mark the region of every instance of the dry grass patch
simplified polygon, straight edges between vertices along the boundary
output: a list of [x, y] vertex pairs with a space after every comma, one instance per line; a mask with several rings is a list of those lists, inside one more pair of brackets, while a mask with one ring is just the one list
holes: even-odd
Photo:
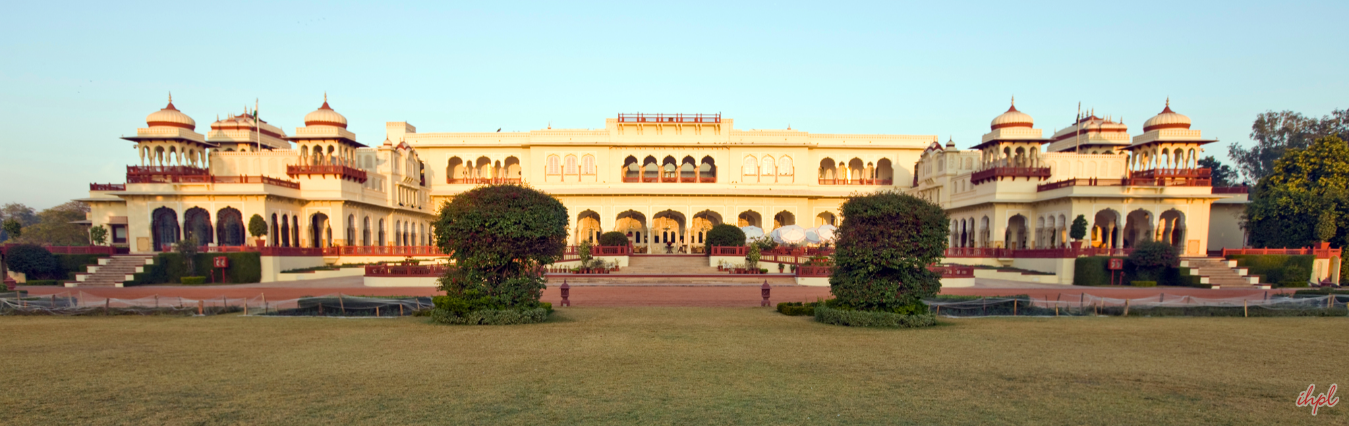
[[1349, 368], [1333, 360], [1343, 355], [1345, 318], [1000, 318], [945, 320], [937, 328], [901, 330], [854, 329], [817, 324], [807, 317], [787, 317], [764, 308], [565, 308], [543, 325], [458, 327], [429, 325], [423, 318], [383, 319], [271, 318], [228, 316], [200, 318], [114, 317], [10, 317], [1, 319], [6, 336], [0, 343], [0, 359], [7, 368], [0, 381], [5, 423], [307, 424], [318, 423], [416, 424], [421, 423], [620, 423], [1129, 424], [1329, 424], [1344, 423], [1349, 405], [1325, 409], [1315, 419], [1293, 401], [1308, 384], [1349, 383]]

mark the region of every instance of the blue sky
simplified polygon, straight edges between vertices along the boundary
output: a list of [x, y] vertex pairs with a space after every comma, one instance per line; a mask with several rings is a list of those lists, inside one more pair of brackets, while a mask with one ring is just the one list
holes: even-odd
[[593, 128], [618, 112], [721, 112], [742, 129], [787, 127], [811, 132], [920, 134], [953, 137], [962, 149], [977, 140], [1012, 97], [1047, 133], [1070, 124], [1077, 104], [1123, 119], [1137, 135], [1143, 121], [1160, 111], [1165, 97], [1209, 136], [1222, 140], [1207, 151], [1225, 160], [1228, 143], [1249, 143], [1250, 122], [1261, 111], [1288, 109], [1319, 116], [1349, 106], [1348, 57], [1341, 27], [1349, 2], [704, 2], [521, 3], [507, 2], [432, 2], [405, 4], [316, 2], [300, 3], [232, 1], [194, 4], [183, 2], [11, 2], [0, 20], [0, 203], [22, 202], [42, 209], [86, 194], [88, 182], [124, 182], [124, 166], [138, 161], [130, 143], [117, 138], [134, 133], [172, 90], [176, 106], [194, 118], [203, 134], [216, 116], [240, 112], [260, 97], [262, 118], [291, 132], [321, 103], [324, 90], [364, 144], [381, 143], [386, 121], [410, 121], [421, 131], [522, 131], [546, 127]]

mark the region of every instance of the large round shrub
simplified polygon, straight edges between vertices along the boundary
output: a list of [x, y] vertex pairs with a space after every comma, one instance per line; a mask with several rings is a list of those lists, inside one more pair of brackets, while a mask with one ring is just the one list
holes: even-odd
[[727, 224], [718, 224], [713, 227], [707, 232], [705, 241], [708, 247], [719, 246], [744, 246], [746, 243], [746, 235], [741, 229], [735, 226]]
[[20, 244], [7, 247], [6, 262], [9, 269], [18, 272], [23, 273], [30, 279], [40, 279], [55, 276], [64, 272], [59, 261], [50, 251], [43, 247], [31, 244]]
[[1129, 262], [1134, 266], [1139, 279], [1155, 281], [1159, 279], [1166, 268], [1175, 267], [1179, 264], [1179, 259], [1174, 247], [1166, 243], [1155, 241], [1144, 241], [1136, 246], [1128, 258]]
[[629, 246], [629, 240], [627, 236], [621, 232], [615, 231], [609, 231], [611, 232], [606, 232], [600, 235], [599, 240], [599, 246]]
[[940, 290], [940, 275], [926, 269], [944, 256], [949, 232], [949, 220], [945, 212], [936, 205], [918, 198], [892, 191], [886, 191], [850, 199], [842, 205], [841, 212], [844, 219], [836, 234], [835, 268], [830, 278], [831, 290], [840, 305], [847, 308], [905, 313], [927, 312], [921, 308], [922, 298], [933, 297]]
[[437, 247], [450, 254], [456, 265], [440, 281], [440, 288], [447, 292], [447, 298], [437, 303], [437, 307], [447, 306], [459, 313], [481, 310], [535, 309], [540, 307], [539, 298], [545, 286], [541, 268], [560, 259], [566, 247], [568, 216], [566, 208], [556, 199], [539, 191], [520, 185], [491, 185], [479, 187], [457, 195], [443, 206], [435, 228]]

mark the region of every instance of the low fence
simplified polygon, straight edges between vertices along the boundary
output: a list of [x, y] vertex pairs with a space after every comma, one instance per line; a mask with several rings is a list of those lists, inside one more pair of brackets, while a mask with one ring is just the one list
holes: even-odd
[[1263, 298], [1201, 298], [1190, 296], [1168, 296], [1164, 294], [1143, 298], [1110, 298], [1081, 293], [1076, 295], [1036, 298], [1025, 296], [999, 297], [957, 297], [945, 296], [925, 301], [932, 313], [947, 317], [1036, 316], [1238, 316], [1349, 316], [1349, 311], [1346, 307], [1349, 295], [1311, 296], [1297, 296], [1279, 295]]
[[[974, 278], [974, 268], [970, 266], [958, 265], [935, 265], [927, 267], [929, 270], [941, 274], [942, 278]], [[833, 270], [833, 266], [798, 266], [796, 275], [802, 277], [827, 277], [831, 275]]]
[[1229, 249], [1225, 248], [1221, 250], [1221, 254], [1224, 258], [1229, 255], [1314, 255], [1319, 259], [1324, 259], [1334, 257], [1341, 257], [1342, 249], [1335, 249], [1331, 248], [1326, 244], [1316, 247], [1310, 247], [1298, 249], [1278, 248], [1255, 248]]
[[380, 297], [354, 297], [340, 293], [280, 300], [268, 299], [264, 293], [249, 297], [222, 297], [197, 299], [153, 296], [137, 298], [116, 298], [102, 297], [82, 292], [68, 292], [59, 294], [18, 298], [0, 298], [0, 315], [213, 315], [225, 313], [242, 313], [246, 315], [384, 317], [395, 317], [412, 315], [418, 311], [433, 308], [431, 297], [384, 298]]
[[444, 275], [449, 269], [449, 265], [364, 265], [365, 277], [439, 277]]
[[948, 248], [945, 253], [945, 258], [1071, 258], [1087, 256], [1127, 256], [1134, 250], [1131, 248], [1084, 247], [1079, 249], [1068, 248], [1034, 249], [985, 248], [971, 247]]

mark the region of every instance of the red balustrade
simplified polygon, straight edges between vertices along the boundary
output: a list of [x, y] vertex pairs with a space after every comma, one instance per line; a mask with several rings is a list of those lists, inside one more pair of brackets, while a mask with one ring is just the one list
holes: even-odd
[[325, 256], [446, 256], [435, 246], [340, 246], [336, 247], [327, 247], [322, 249]]
[[110, 183], [106, 184], [90, 183], [90, 191], [125, 191], [126, 189], [125, 184], [120, 184]]
[[1050, 169], [1046, 167], [993, 167], [988, 169], [975, 172], [971, 175], [971, 183], [978, 184], [986, 181], [995, 180], [1000, 180], [1003, 178], [1016, 178], [1023, 177], [1028, 179], [1032, 178], [1036, 178], [1040, 180], [1048, 179], [1051, 175]]
[[1232, 186], [1230, 187], [1212, 187], [1212, 194], [1245, 194], [1249, 193], [1249, 186]]
[[1131, 253], [1133, 249], [1117, 249], [1098, 247], [1086, 247], [1074, 250], [1070, 248], [1033, 249], [981, 248], [965, 247], [967, 248], [948, 248], [945, 253], [945, 258], [1072, 258], [1084, 256], [1126, 256]]
[[299, 175], [333, 175], [342, 179], [363, 183], [367, 181], [367, 175], [365, 171], [358, 169], [342, 165], [288, 165], [286, 174], [293, 177]]
[[819, 185], [893, 185], [893, 179], [829, 179], [821, 178], [817, 180]]
[[624, 123], [644, 122], [661, 123], [720, 123], [721, 119], [720, 113], [713, 114], [625, 114], [619, 113], [617, 122]]
[[1330, 248], [1328, 244], [1323, 243], [1318, 246], [1297, 249], [1281, 248], [1262, 248], [1222, 249], [1222, 256], [1225, 257], [1229, 255], [1314, 255], [1319, 259], [1324, 259], [1334, 257], [1340, 257], [1342, 253], [1342, 249], [1338, 249]]
[[438, 277], [442, 276], [450, 269], [450, 265], [365, 265], [365, 276], [372, 277]]
[[260, 256], [323, 256], [323, 248], [299, 247], [260, 247]]
[[713, 246], [711, 250], [711, 256], [745, 256], [746, 254], [747, 247], [743, 246]]
[[523, 182], [523, 179], [519, 178], [463, 178], [459, 179], [451, 178], [447, 178], [447, 183], [450, 184], [519, 184]]

